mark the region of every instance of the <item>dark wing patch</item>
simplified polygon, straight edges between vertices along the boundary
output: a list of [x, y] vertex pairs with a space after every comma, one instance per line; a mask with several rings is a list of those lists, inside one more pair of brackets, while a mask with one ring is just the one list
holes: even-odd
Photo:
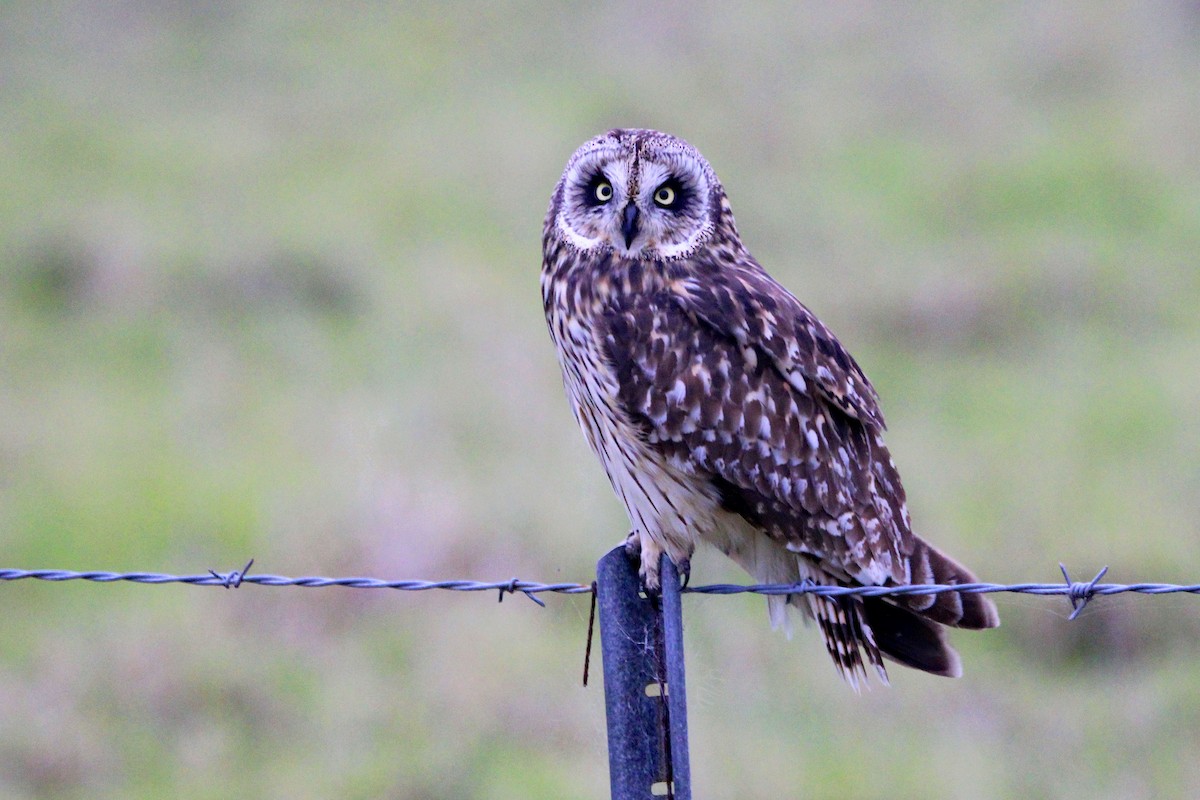
[[812, 557], [834, 576], [869, 584], [906, 582], [914, 541], [904, 511], [904, 494], [891, 459], [873, 425], [849, 414], [823, 392], [805, 393], [784, 377], [768, 354], [751, 344], [743, 345], [685, 311], [666, 291], [651, 295], [627, 296], [606, 315], [605, 346], [619, 382], [619, 399], [626, 412], [640, 425], [644, 438], [680, 468], [705, 475], [726, 507], [750, 519], [789, 548]]

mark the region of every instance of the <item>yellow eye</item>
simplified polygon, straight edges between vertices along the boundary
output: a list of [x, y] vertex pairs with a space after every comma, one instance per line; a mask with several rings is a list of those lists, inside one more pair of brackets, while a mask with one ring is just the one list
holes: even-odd
[[594, 195], [597, 201], [604, 203], [610, 200], [613, 195], [613, 187], [608, 181], [601, 181], [594, 187]]
[[672, 187], [665, 185], [658, 188], [655, 193], [654, 198], [655, 202], [660, 206], [669, 207], [676, 201], [676, 192]]

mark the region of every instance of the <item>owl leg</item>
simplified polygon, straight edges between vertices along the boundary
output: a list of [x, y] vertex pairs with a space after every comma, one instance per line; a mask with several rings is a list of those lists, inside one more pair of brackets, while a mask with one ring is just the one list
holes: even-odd
[[660, 587], [658, 560], [662, 549], [656, 548], [650, 537], [645, 536], [634, 530], [629, 533], [624, 544], [626, 553], [629, 558], [639, 563], [639, 576], [642, 589], [649, 595], [657, 594]]
[[649, 536], [636, 530], [630, 532], [625, 541], [625, 549], [628, 556], [639, 561], [639, 577], [643, 590], [649, 595], [658, 595], [661, 587], [659, 562], [664, 549]]
[[[650, 536], [631, 531], [625, 541], [625, 549], [628, 556], [640, 562], [639, 574], [643, 589], [649, 594], [658, 594], [661, 588], [660, 571], [660, 560], [665, 548]], [[686, 587], [690, 579], [690, 557], [672, 558], [682, 579], [681, 586]]]

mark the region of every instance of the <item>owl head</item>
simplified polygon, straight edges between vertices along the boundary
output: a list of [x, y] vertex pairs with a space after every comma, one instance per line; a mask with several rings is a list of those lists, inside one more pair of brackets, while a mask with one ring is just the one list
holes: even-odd
[[689, 256], [708, 240], [721, 220], [723, 190], [709, 163], [696, 149], [681, 139], [658, 131], [637, 129], [614, 129], [585, 143], [571, 157], [552, 197], [548, 232], [581, 251], [608, 250], [625, 258], [670, 260]]

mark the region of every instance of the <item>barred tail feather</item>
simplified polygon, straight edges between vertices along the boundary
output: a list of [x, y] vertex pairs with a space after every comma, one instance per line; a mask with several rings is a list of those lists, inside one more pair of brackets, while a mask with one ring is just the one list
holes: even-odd
[[[856, 691], [868, 682], [867, 664], [872, 665], [882, 683], [888, 685], [888, 677], [883, 661], [885, 657], [902, 665], [944, 677], [960, 677], [962, 673], [961, 659], [946, 640], [944, 626], [878, 598], [839, 597], [834, 599], [805, 594], [806, 609], [818, 623], [824, 637], [827, 650], [840, 674]], [[802, 601], [797, 596], [792, 602]]]
[[[937, 595], [912, 595], [895, 599], [896, 604], [931, 620], [949, 626], [970, 629], [983, 629], [997, 627], [999, 623], [998, 613], [992, 601], [983, 594], [972, 593], [945, 592]], [[912, 584], [964, 584], [977, 582], [976, 577], [966, 568], [953, 559], [937, 550], [919, 537], [915, 537], [915, 548], [910, 560]]]
[[885, 686], [889, 683], [880, 648], [876, 642], [873, 629], [863, 617], [863, 604], [859, 598], [848, 597], [830, 598], [804, 595], [808, 609], [822, 631], [827, 650], [840, 674], [855, 691], [860, 691], [860, 685], [869, 686], [868, 663], [874, 667], [878, 677]]

